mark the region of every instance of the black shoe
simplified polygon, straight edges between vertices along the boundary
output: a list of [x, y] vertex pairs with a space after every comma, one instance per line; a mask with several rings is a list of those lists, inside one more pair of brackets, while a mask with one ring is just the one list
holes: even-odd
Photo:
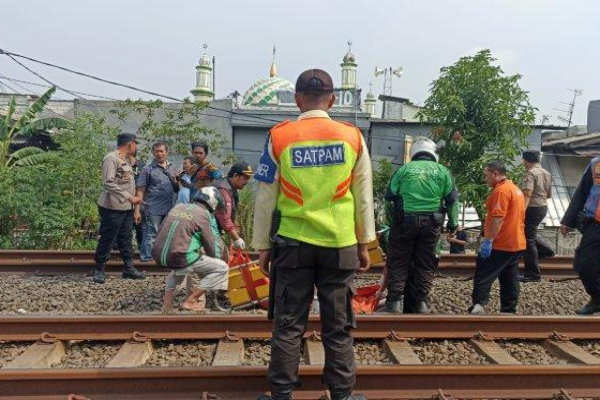
[[430, 311], [426, 302], [425, 301], [421, 301], [419, 302], [418, 302], [415, 308], [415, 313], [420, 314], [429, 314]]
[[136, 269], [133, 263], [133, 261], [129, 261], [125, 262], [125, 267], [122, 274], [123, 279], [129, 279], [142, 280], [146, 278], [145, 273]]
[[384, 312], [396, 314], [402, 314], [403, 312], [403, 305], [401, 300], [396, 301], [392, 301], [388, 300], [385, 305]]
[[538, 255], [538, 259], [541, 260], [554, 257], [556, 254], [556, 253], [552, 251], [552, 252]]
[[346, 389], [330, 389], [330, 396], [331, 400], [367, 400], [366, 396], [362, 394], [352, 394], [352, 388], [348, 388]]
[[539, 282], [541, 281], [541, 277], [537, 277], [526, 275], [519, 275], [518, 280], [520, 282], [526, 283], [533, 282]]
[[600, 312], [600, 300], [590, 300], [587, 304], [577, 310], [576, 309], [576, 314], [581, 315], [589, 315]]
[[93, 273], [93, 282], [99, 284], [104, 284], [106, 279], [105, 268], [105, 264], [98, 263], [96, 266]]
[[270, 395], [263, 394], [258, 397], [257, 400], [292, 400], [292, 393], [290, 390], [289, 392], [281, 393], [273, 393]]

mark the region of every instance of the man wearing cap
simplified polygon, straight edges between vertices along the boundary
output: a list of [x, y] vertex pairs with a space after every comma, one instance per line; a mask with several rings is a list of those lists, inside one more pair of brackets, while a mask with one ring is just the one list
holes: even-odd
[[213, 186], [217, 187], [221, 193], [225, 203], [225, 207], [216, 211], [215, 214], [221, 230], [227, 233], [235, 249], [245, 249], [246, 245], [244, 240], [240, 236], [235, 223], [237, 208], [239, 204], [239, 191], [245, 187], [254, 173], [249, 164], [245, 162], [238, 162], [231, 167], [226, 178], [220, 179], [214, 182]]
[[145, 279], [145, 274], [134, 267], [132, 242], [133, 220], [133, 206], [141, 204], [141, 199], [135, 196], [135, 182], [133, 169], [130, 160], [136, 155], [137, 147], [136, 135], [129, 133], [122, 133], [117, 136], [117, 149], [111, 152], [104, 157], [102, 164], [102, 171], [103, 189], [97, 202], [100, 216], [100, 235], [95, 254], [96, 267], [93, 276], [93, 282], [101, 284], [105, 282], [105, 267], [115, 242], [118, 247], [125, 265], [122, 276], [127, 279]]
[[315, 286], [319, 300], [322, 327], [321, 332], [325, 352], [324, 381], [329, 387], [332, 400], [353, 400], [366, 399], [362, 394], [351, 395], [356, 376], [351, 329], [356, 326], [351, 304], [352, 292], [351, 285], [356, 272], [367, 270], [370, 263], [367, 244], [375, 239], [371, 164], [368, 151], [360, 130], [348, 123], [334, 121], [327, 115], [335, 100], [332, 80], [327, 71], [312, 69], [302, 73], [297, 80], [295, 99], [301, 113], [297, 121], [286, 121], [272, 128], [269, 132], [256, 176], [259, 182], [255, 202], [253, 247], [260, 249], [259, 263], [264, 272], [271, 259], [270, 316], [275, 317], [271, 345], [271, 359], [267, 377], [271, 388], [271, 396], [262, 395], [259, 399], [287, 400], [292, 398], [292, 390], [299, 386], [298, 371], [303, 335], [305, 331]]
[[[526, 210], [525, 223], [526, 249], [524, 256], [524, 274], [518, 278], [522, 282], [539, 282], [541, 279], [541, 272], [539, 266], [539, 258], [544, 257], [550, 257], [554, 255], [554, 251], [542, 238], [538, 238], [537, 233], [538, 227], [545, 217], [547, 212], [547, 199], [551, 198], [552, 178], [550, 173], [540, 166], [541, 155], [539, 151], [535, 150], [528, 150], [523, 152], [523, 165], [527, 168], [521, 184], [521, 190], [524, 194]], [[537, 253], [541, 249], [541, 254]]]

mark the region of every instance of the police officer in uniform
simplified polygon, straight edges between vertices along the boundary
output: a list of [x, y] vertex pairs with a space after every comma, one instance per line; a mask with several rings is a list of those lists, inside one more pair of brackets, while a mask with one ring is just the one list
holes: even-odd
[[418, 313], [428, 313], [428, 298], [436, 268], [436, 247], [444, 220], [444, 211], [448, 213], [448, 231], [453, 233], [457, 226], [458, 207], [457, 194], [449, 170], [439, 163], [435, 142], [426, 138], [418, 138], [411, 147], [411, 161], [398, 169], [392, 178], [386, 196], [386, 207], [388, 218], [391, 222], [387, 260], [390, 277], [385, 311], [392, 313], [403, 313], [403, 296], [407, 286], [407, 280], [411, 281], [411, 296], [412, 310], [406, 311]]
[[102, 171], [103, 189], [97, 202], [100, 216], [100, 236], [94, 257], [96, 264], [93, 276], [94, 283], [103, 284], [106, 278], [105, 267], [114, 244], [116, 243], [120, 252], [125, 265], [122, 276], [127, 279], [145, 279], [145, 274], [135, 268], [133, 260], [132, 236], [133, 228], [133, 206], [141, 204], [142, 200], [135, 196], [135, 181], [133, 168], [130, 162], [131, 158], [135, 156], [137, 149], [136, 135], [129, 133], [122, 133], [117, 136], [117, 149], [111, 152], [104, 157], [102, 164]]
[[590, 301], [575, 312], [581, 315], [587, 315], [600, 312], [600, 156], [592, 159], [579, 183], [568, 208], [561, 222], [561, 232], [564, 236], [577, 225], [579, 213], [583, 213], [583, 218], [581, 230], [582, 236], [580, 243], [575, 252], [574, 268], [578, 273], [586, 291], [590, 296]]
[[299, 386], [298, 373], [302, 338], [305, 331], [315, 285], [320, 306], [323, 345], [325, 349], [324, 383], [328, 385], [332, 400], [355, 400], [366, 399], [362, 394], [351, 395], [356, 376], [351, 329], [356, 326], [351, 304], [351, 284], [357, 271], [365, 271], [370, 264], [367, 243], [375, 239], [371, 165], [368, 151], [360, 131], [350, 124], [331, 120], [327, 112], [335, 100], [332, 79], [327, 72], [316, 68], [302, 72], [296, 83], [296, 102], [301, 112], [297, 121], [279, 124], [270, 130], [256, 175], [259, 182], [256, 197], [253, 246], [260, 250], [259, 262], [263, 271], [271, 260], [271, 272], [274, 325], [271, 346], [271, 360], [268, 372], [271, 396], [262, 396], [258, 399], [288, 400], [292, 398], [292, 390]]

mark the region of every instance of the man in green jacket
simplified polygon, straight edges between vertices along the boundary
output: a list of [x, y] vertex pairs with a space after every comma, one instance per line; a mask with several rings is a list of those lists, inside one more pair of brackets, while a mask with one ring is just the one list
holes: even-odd
[[448, 214], [448, 232], [454, 232], [457, 226], [458, 206], [458, 196], [449, 170], [439, 163], [435, 142], [426, 138], [417, 138], [411, 148], [411, 161], [397, 170], [391, 180], [386, 197], [386, 208], [388, 220], [391, 224], [387, 261], [390, 277], [386, 307], [386, 312], [403, 313], [403, 298], [408, 278], [414, 285], [412, 312], [419, 313], [428, 313], [428, 298], [436, 268], [436, 247], [444, 220], [444, 213]]

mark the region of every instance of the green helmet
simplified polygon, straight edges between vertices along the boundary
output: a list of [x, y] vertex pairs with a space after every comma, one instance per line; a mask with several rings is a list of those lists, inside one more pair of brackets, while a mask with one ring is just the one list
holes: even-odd
[[211, 212], [214, 212], [219, 209], [223, 209], [225, 207], [225, 203], [223, 198], [219, 190], [215, 187], [210, 186], [208, 187], [204, 187], [198, 190], [195, 195], [193, 199], [194, 202], [203, 203], [208, 207]]

